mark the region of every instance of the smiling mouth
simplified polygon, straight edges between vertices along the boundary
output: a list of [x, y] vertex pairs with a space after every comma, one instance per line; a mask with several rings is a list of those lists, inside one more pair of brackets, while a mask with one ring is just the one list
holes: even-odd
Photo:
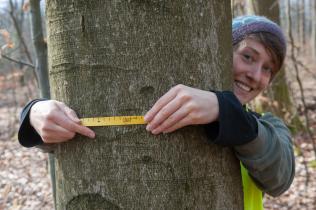
[[249, 92], [253, 90], [252, 88], [246, 85], [245, 84], [238, 81], [235, 81], [235, 85], [239, 88], [244, 91]]

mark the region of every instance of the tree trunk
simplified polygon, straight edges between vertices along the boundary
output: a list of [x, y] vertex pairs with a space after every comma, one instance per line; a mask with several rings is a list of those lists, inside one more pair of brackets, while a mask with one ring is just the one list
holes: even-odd
[[[145, 114], [157, 99], [173, 86], [180, 83], [203, 89], [222, 89], [231, 87], [231, 13], [229, 0], [221, 1], [141, 1], [137, 0], [119, 1], [47, 0], [48, 47], [50, 80], [53, 98], [63, 101], [75, 110], [80, 117], [136, 115]], [[146, 132], [144, 125], [101, 127], [94, 129], [98, 137], [94, 140], [89, 140], [80, 136], [69, 142], [59, 145], [55, 152], [56, 158], [57, 209], [243, 209], [243, 201], [239, 163], [230, 149], [221, 147], [208, 143], [202, 126], [190, 126], [170, 134], [154, 136]]]
[[255, 12], [254, 4], [253, 0], [245, 0], [246, 8], [246, 14], [249, 15], [253, 15], [257, 12]]
[[44, 40], [43, 33], [42, 25], [42, 21], [40, 5], [40, 0], [30, 0], [30, 13], [31, 13], [30, 17], [32, 33], [32, 38], [34, 46], [35, 52], [36, 61], [36, 65], [35, 67], [41, 93], [41, 97], [50, 99], [50, 89], [48, 79], [49, 81], [48, 75], [47, 54], [47, 45]]
[[253, 2], [253, 6], [255, 14], [256, 14], [268, 17], [268, 18], [277, 23], [280, 24], [280, 20], [279, 13], [280, 15], [279, 6], [279, 1], [277, 0], [267, 0], [263, 1], [259, 0], [250, 0]]
[[240, 15], [245, 15], [246, 13], [246, 8], [244, 0], [231, 0], [231, 5], [232, 13], [233, 17], [242, 16]]
[[[40, 92], [40, 96], [43, 98], [50, 99], [50, 91], [48, 71], [47, 45], [44, 39], [43, 33], [41, 9], [40, 4], [40, 0], [30, 0], [30, 22], [33, 42], [35, 54], [35, 71], [37, 76]], [[54, 205], [56, 202], [56, 193], [55, 172], [54, 174], [55, 168], [55, 161], [53, 153], [49, 153], [48, 156], [49, 169], [51, 177], [52, 189], [54, 200]]]
[[301, 20], [302, 34], [302, 39], [303, 49], [303, 53], [306, 54], [306, 32], [307, 34], [306, 27], [306, 11], [305, 6], [306, 2], [307, 1], [303, 0], [301, 4], [302, 4], [301, 12], [302, 16]]
[[[316, 58], [314, 57], [316, 57], [316, 20], [315, 18], [311, 18], [312, 25], [311, 28], [311, 41], [312, 57]], [[312, 1], [311, 6], [311, 17], [315, 17], [316, 13], [316, 2], [314, 1]], [[314, 61], [315, 64], [315, 59]]]

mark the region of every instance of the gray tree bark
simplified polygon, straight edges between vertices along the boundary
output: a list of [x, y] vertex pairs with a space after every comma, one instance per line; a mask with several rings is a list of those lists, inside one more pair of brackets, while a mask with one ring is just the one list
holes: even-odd
[[232, 13], [233, 17], [242, 16], [240, 15], [245, 15], [246, 13], [247, 7], [245, 7], [246, 2], [243, 0], [231, 0], [231, 5]]
[[[229, 89], [231, 84], [231, 18], [230, 1], [188, 1], [136, 0], [120, 1], [47, 0], [48, 47], [50, 80], [53, 98], [63, 101], [75, 110], [80, 117], [133, 115], [145, 114], [157, 99], [173, 86], [180, 83], [202, 89]], [[72, 141], [58, 145], [56, 152], [57, 209], [243, 209], [243, 201], [239, 163], [230, 149], [208, 143], [202, 126], [189, 126], [171, 134], [154, 136], [146, 132], [143, 125], [129, 126], [101, 127], [94, 129], [98, 137], [94, 140], [89, 140], [79, 136]]]
[[279, 4], [279, 0], [267, 0], [263, 1], [257, 0], [251, 0], [253, 4], [254, 12], [256, 14], [257, 14], [268, 17], [268, 18], [277, 23], [280, 24], [280, 19], [279, 15], [280, 13]]
[[246, 10], [246, 14], [248, 15], [252, 15], [256, 14], [255, 7], [254, 9], [254, 4], [253, 0], [245, 0]]
[[[312, 25], [311, 28], [311, 42], [312, 56], [315, 57], [316, 57], [316, 20], [315, 18], [311, 18]], [[311, 1], [311, 17], [315, 17], [316, 13], [316, 3], [315, 1]]]
[[30, 0], [30, 17], [32, 34], [32, 38], [34, 46], [35, 51], [36, 63], [35, 67], [38, 80], [41, 93], [41, 97], [43, 97], [49, 99], [50, 97], [50, 91], [48, 75], [47, 52], [47, 45], [44, 40], [43, 33], [42, 24], [42, 20], [40, 6], [40, 0]]
[[[47, 45], [44, 40], [42, 24], [42, 20], [40, 4], [40, 0], [30, 0], [30, 18], [32, 37], [34, 47], [35, 55], [35, 71], [37, 76], [40, 92], [42, 98], [50, 99], [50, 91], [48, 71]], [[49, 167], [51, 178], [53, 195], [54, 199], [54, 205], [56, 202], [56, 194], [55, 171], [55, 161], [53, 153], [48, 153], [48, 159]]]
[[[302, 39], [302, 43], [304, 48], [305, 48], [306, 42], [306, 33], [307, 35], [306, 26], [306, 10], [305, 8], [306, 2], [307, 1], [303, 0], [301, 4], [302, 4], [301, 8], [302, 7], [301, 11], [302, 15], [301, 24], [302, 29], [301, 29], [302, 31], [302, 35], [301, 33], [302, 37], [301, 37]], [[303, 50], [303, 53], [306, 53], [306, 50]]]

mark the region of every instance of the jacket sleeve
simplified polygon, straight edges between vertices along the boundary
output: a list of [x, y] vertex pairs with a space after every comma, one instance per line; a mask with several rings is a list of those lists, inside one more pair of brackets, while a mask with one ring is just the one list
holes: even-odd
[[283, 122], [283, 121], [269, 113], [262, 116], [256, 113], [246, 110], [232, 92], [228, 91], [219, 92], [215, 90], [219, 103], [219, 117], [218, 121], [205, 125], [207, 135], [209, 140], [216, 144], [233, 147], [237, 157], [247, 169], [249, 174], [260, 189], [272, 196], [278, 196], [288, 189], [293, 180], [295, 171], [294, 156], [290, 132]]
[[233, 146], [242, 145], [252, 141], [257, 137], [258, 133], [258, 127], [256, 117], [252, 114], [246, 111], [237, 98], [231, 91], [213, 91], [216, 95], [218, 100], [219, 108], [219, 114], [218, 121], [205, 125], [207, 135], [209, 140], [216, 144], [224, 146]]
[[20, 125], [18, 133], [18, 139], [20, 144], [25, 147], [33, 147], [35, 146], [41, 149], [45, 152], [52, 152], [54, 147], [54, 144], [45, 144], [42, 140], [42, 139], [35, 129], [31, 126], [29, 117], [31, 108], [37, 102], [46, 100], [48, 99], [37, 99], [30, 101], [22, 110], [22, 111], [20, 115]]
[[283, 121], [269, 113], [258, 119], [257, 118], [258, 128], [258, 136], [252, 141], [243, 145], [234, 147], [237, 156], [247, 169], [249, 174], [260, 189], [272, 196], [278, 196], [287, 190], [290, 186], [294, 178], [295, 172], [295, 159], [290, 132], [283, 122]]

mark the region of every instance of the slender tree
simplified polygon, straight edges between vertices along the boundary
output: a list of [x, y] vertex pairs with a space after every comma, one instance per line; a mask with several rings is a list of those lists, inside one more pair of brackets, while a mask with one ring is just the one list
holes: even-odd
[[[303, 0], [301, 4], [302, 4], [301, 9], [302, 17], [301, 22], [302, 32], [301, 36], [302, 34], [302, 42], [304, 49], [305, 49], [306, 42], [306, 33], [307, 35], [306, 26], [306, 12], [305, 5], [307, 4], [306, 0]], [[305, 51], [302, 53], [306, 53], [306, 50], [303, 50]]]
[[279, 16], [280, 12], [279, 5], [279, 1], [277, 0], [267, 0], [263, 1], [257, 0], [251, 0], [254, 9], [254, 13], [257, 14], [268, 17], [268, 18], [277, 23], [280, 24], [280, 20]]
[[253, 0], [245, 0], [246, 8], [246, 14], [251, 15], [256, 14], [256, 13]]
[[[311, 18], [311, 23], [312, 21], [311, 28], [311, 45], [312, 53], [312, 57], [316, 57], [316, 20], [315, 18]], [[316, 13], [316, 3], [315, 1], [311, 1], [311, 17], [315, 17]]]
[[36, 65], [35, 67], [41, 93], [41, 97], [48, 98], [50, 98], [50, 89], [48, 79], [48, 75], [47, 54], [47, 45], [44, 39], [42, 25], [42, 21], [40, 5], [40, 0], [30, 0], [30, 13], [32, 37], [33, 42], [34, 46]]
[[[230, 0], [220, 1], [182, 1], [178, 0], [170, 1], [117, 1], [47, 0], [49, 72], [53, 98], [63, 101], [71, 107], [82, 117], [133, 115], [144, 114], [163, 93], [176, 84], [180, 83], [203, 89], [218, 89], [229, 88], [231, 84], [231, 19]], [[56, 150], [57, 209], [242, 209], [243, 203], [239, 162], [235, 158], [231, 150], [208, 143], [202, 126], [190, 126], [171, 134], [155, 136], [146, 132], [143, 125], [95, 128], [97, 138], [92, 141], [79, 136], [75, 140], [59, 145]]]
[[[50, 91], [48, 71], [47, 45], [44, 39], [43, 30], [43, 24], [41, 12], [40, 0], [29, 0], [30, 10], [30, 18], [32, 37], [34, 47], [35, 55], [35, 69], [38, 81], [40, 92], [41, 97], [48, 99], [50, 99]], [[49, 166], [51, 178], [53, 195], [54, 199], [54, 203], [56, 203], [56, 193], [55, 170], [55, 163], [54, 154], [50, 153], [48, 155]]]
[[237, 16], [244, 15], [246, 12], [245, 4], [244, 0], [231, 0], [232, 15], [235, 17]]

